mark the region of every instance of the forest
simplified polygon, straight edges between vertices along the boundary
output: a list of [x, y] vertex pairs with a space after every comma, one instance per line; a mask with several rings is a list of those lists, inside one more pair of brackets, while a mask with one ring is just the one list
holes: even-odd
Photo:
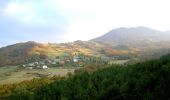
[[92, 72], [84, 71], [81, 70], [76, 72], [76, 74], [72, 75], [70, 74], [65, 77], [54, 77], [54, 79], [39, 79], [20, 83], [12, 85], [5, 85], [0, 87], [0, 98], [5, 100], [166, 100], [170, 98], [170, 84], [169, 86], [170, 80], [170, 54], [161, 57], [160, 59], [148, 61], [131, 65], [113, 65], [109, 67], [105, 67], [101, 68], [96, 71]]

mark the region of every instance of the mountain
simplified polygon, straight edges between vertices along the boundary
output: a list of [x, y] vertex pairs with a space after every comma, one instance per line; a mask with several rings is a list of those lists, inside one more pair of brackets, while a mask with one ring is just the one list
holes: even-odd
[[92, 41], [98, 42], [105, 43], [112, 45], [124, 45], [128, 46], [128, 45], [137, 47], [141, 47], [145, 46], [144, 47], [152, 45], [156, 43], [157, 44], [159, 44], [161, 42], [170, 42], [170, 31], [163, 32], [148, 28], [147, 27], [139, 26], [140, 27], [123, 28], [123, 27], [116, 29], [114, 29], [107, 33], [102, 36], [96, 38], [91, 40]]
[[78, 41], [66, 43], [48, 43], [44, 44], [31, 41], [23, 43], [19, 43], [15, 44], [5, 47], [0, 48], [0, 66], [13, 65], [22, 64], [27, 62], [31, 60], [31, 61], [35, 61], [35, 59], [46, 59], [46, 58], [50, 59], [54, 58], [58, 56], [65, 57], [63, 56], [72, 57], [76, 54], [82, 54], [86, 56], [90, 56], [111, 57], [118, 57], [118, 55], [120, 59], [125, 58], [133, 57], [137, 55], [146, 55], [151, 57], [152, 59], [153, 55], [157, 55], [161, 56], [163, 54], [169, 53], [170, 47], [170, 31], [163, 32], [152, 29], [145, 27], [143, 27], [139, 26], [141, 27], [123, 28], [113, 29], [113, 30], [109, 32], [102, 36], [96, 38], [89, 41]]

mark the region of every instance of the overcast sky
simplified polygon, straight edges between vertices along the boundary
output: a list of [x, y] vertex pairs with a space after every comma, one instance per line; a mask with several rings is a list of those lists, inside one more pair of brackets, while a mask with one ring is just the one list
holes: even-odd
[[170, 0], [0, 0], [0, 46], [2, 46], [19, 42], [29, 41], [46, 42], [66, 42], [78, 40], [88, 40], [95, 37], [99, 36], [105, 33], [114, 28], [123, 27], [127, 27], [144, 26], [164, 31], [166, 30], [170, 30]]

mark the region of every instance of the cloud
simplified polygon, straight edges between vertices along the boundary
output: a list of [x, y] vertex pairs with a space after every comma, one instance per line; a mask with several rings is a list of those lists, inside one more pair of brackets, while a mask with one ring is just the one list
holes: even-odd
[[37, 15], [33, 14], [35, 13], [34, 10], [33, 6], [29, 3], [22, 3], [14, 1], [11, 1], [11, 3], [10, 1], [4, 9], [4, 13], [8, 16], [10, 16], [10, 18], [16, 19], [16, 20], [28, 23], [32, 23], [33, 22], [33, 18]]
[[22, 13], [29, 12], [30, 9], [28, 5], [16, 3], [17, 2], [12, 2], [8, 4], [5, 10], [5, 12], [11, 15], [14, 14], [18, 14]]
[[[57, 13], [57, 9], [55, 6], [51, 6], [51, 2], [49, 2], [46, 0], [11, 0], [4, 2], [0, 1], [0, 5], [4, 5], [0, 7], [0, 28], [1, 26], [0, 34], [1, 38], [3, 38], [0, 45], [18, 42], [25, 41], [33, 41], [46, 42], [48, 41], [63, 42], [61, 36], [64, 32], [66, 29], [68, 25], [68, 21], [67, 20], [60, 12], [59, 10]], [[7, 40], [9, 40], [9, 43], [7, 43]]]
[[57, 8], [55, 4], [53, 4], [55, 0], [48, 0], [50, 1], [44, 0], [14, 0], [10, 2], [9, 2], [7, 6], [6, 6], [4, 11], [7, 16], [11, 16], [11, 18], [15, 18], [15, 19], [27, 24], [38, 25], [51, 25], [51, 24], [55, 25], [56, 23], [60, 23], [61, 25], [65, 22], [66, 24], [67, 19], [63, 13], [62, 15], [62, 11], [60, 11], [58, 7]]

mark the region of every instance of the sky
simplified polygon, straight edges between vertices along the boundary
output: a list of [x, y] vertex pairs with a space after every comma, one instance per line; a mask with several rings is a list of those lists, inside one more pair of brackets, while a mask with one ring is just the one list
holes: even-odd
[[170, 5], [170, 0], [0, 0], [0, 47], [20, 42], [32, 41], [41, 42], [48, 42], [57, 43], [66, 42], [70, 42], [78, 40], [83, 40], [85, 41], [102, 35], [111, 30], [115, 28], [122, 27], [127, 27], [144, 26], [163, 31], [170, 30], [170, 11], [169, 13]]

